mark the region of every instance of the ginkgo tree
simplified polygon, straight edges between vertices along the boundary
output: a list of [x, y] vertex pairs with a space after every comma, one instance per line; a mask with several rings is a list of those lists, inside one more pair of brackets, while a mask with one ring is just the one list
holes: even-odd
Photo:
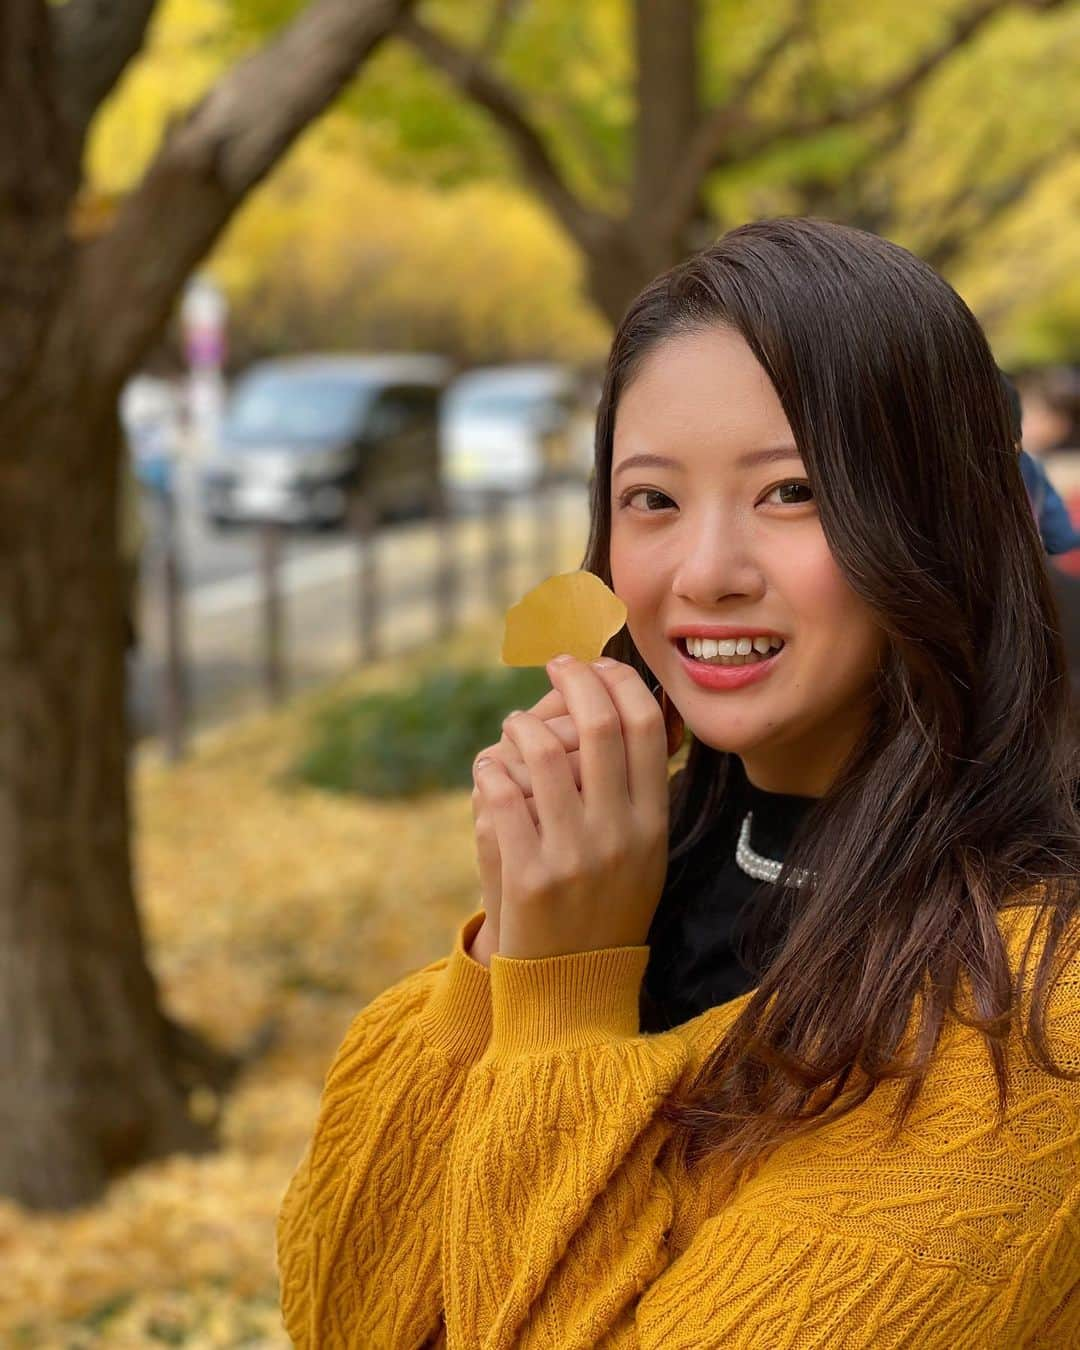
[[[1065, 54], [1080, 41], [1080, 10], [1062, 0], [943, 0], [916, 6], [905, 0], [637, 0], [431, 0], [413, 13], [345, 100], [369, 132], [371, 158], [390, 175], [444, 184], [510, 175], [539, 201], [580, 255], [592, 301], [613, 324], [640, 287], [665, 267], [744, 219], [771, 214], [819, 214], [869, 228], [905, 244], [950, 276], [984, 266], [983, 243], [1047, 176], [1061, 175], [1080, 154], [1080, 91]], [[271, 14], [289, 13], [299, 0], [231, 0], [242, 30], [255, 33]]]
[[199, 1084], [221, 1087], [234, 1064], [164, 1014], [148, 963], [131, 881], [122, 645], [122, 590], [117, 551], [118, 391], [165, 326], [187, 275], [212, 246], [232, 214], [311, 120], [327, 108], [411, 7], [411, 0], [314, 0], [270, 39], [228, 68], [199, 101], [169, 126], [138, 184], [123, 197], [110, 224], [87, 232], [80, 202], [86, 141], [98, 111], [143, 44], [156, 0], [6, 0], [0, 10], [0, 688], [4, 702], [0, 734], [0, 1084], [0, 1193], [34, 1207], [68, 1207], [91, 1200], [118, 1173], [152, 1157], [214, 1146], [212, 1127], [193, 1118], [188, 1101]]

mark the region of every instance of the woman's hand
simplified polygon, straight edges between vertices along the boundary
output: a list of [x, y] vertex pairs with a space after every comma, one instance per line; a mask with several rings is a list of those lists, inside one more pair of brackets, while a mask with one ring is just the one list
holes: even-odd
[[[473, 787], [472, 802], [477, 862], [485, 920], [471, 944], [470, 954], [486, 966], [499, 945], [499, 913], [501, 893], [501, 861], [492, 813], [484, 802], [479, 787]], [[559, 690], [553, 688], [530, 709], [530, 714], [544, 721], [564, 747], [576, 786], [580, 786], [580, 760], [576, 726], [568, 714], [565, 698]], [[530, 773], [518, 748], [503, 731], [499, 742], [480, 751], [476, 759], [484, 757], [498, 760], [521, 789], [534, 824], [538, 821]], [[504, 730], [509, 719], [503, 721]]]
[[580, 792], [563, 739], [536, 713], [514, 713], [504, 724], [504, 735], [518, 750], [531, 780], [535, 813], [530, 811], [523, 789], [497, 756], [475, 766], [474, 814], [478, 822], [478, 853], [485, 855], [491, 879], [498, 858], [498, 953], [506, 957], [530, 958], [644, 943], [662, 890], [667, 864], [668, 807], [667, 740], [663, 716], [653, 695], [632, 667], [607, 659], [591, 667], [571, 658], [547, 666], [555, 691], [562, 694], [579, 742]]

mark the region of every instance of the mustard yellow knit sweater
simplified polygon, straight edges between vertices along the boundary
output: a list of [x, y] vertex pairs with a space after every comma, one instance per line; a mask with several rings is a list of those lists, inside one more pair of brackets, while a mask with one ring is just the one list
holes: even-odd
[[[650, 949], [630, 946], [530, 961], [493, 957], [490, 972], [464, 954], [483, 918], [478, 912], [461, 927], [452, 954], [401, 980], [355, 1017], [330, 1067], [314, 1132], [284, 1197], [276, 1234], [283, 1320], [296, 1346], [366, 1350], [639, 1347], [643, 1350], [912, 1348], [920, 1350], [1008, 1350], [1023, 1346], [1080, 1348], [1080, 1085], [1047, 1075], [1018, 1046], [1009, 1054], [1013, 1096], [1003, 1130], [993, 1124], [994, 1081], [980, 1036], [951, 1021], [915, 1112], [898, 1143], [886, 1140], [891, 1095], [883, 1089], [833, 1125], [782, 1146], [734, 1190], [719, 1162], [704, 1182], [680, 1174], [665, 1146], [672, 1128], [655, 1118], [658, 1105], [702, 1059], [745, 1000], [734, 1000], [663, 1034], [639, 1035], [638, 994]], [[1050, 1005], [1051, 1046], [1070, 1069], [1080, 1069], [1080, 971], [1068, 971]], [[1028, 906], [1001, 916], [1007, 946], [1014, 953], [1035, 911]]]

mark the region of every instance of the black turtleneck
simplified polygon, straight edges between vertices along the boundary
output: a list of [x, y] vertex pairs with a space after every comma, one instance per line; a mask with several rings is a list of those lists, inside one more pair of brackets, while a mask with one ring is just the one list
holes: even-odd
[[[734, 785], [735, 809], [723, 812], [717, 827], [698, 844], [680, 872], [677, 885], [666, 889], [649, 934], [650, 956], [643, 984], [641, 1007], [643, 1032], [665, 1030], [746, 992], [757, 984], [767, 957], [783, 939], [798, 891], [787, 887], [778, 897], [773, 887], [748, 876], [735, 862], [735, 844], [746, 811], [752, 811], [751, 846], [756, 853], [781, 862], [814, 798], [762, 791], [739, 774]], [[755, 965], [753, 951], [761, 957]]]

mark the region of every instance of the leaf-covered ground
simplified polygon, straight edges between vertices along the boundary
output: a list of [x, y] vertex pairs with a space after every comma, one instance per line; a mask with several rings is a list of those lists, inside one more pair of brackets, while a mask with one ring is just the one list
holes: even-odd
[[[478, 904], [469, 794], [465, 789], [401, 803], [367, 801], [284, 787], [278, 781], [323, 693], [205, 741], [180, 768], [143, 755], [134, 770], [135, 865], [152, 965], [170, 1014], [227, 1048], [242, 1050], [271, 1027], [277, 1035], [270, 1049], [245, 1073], [223, 1105], [222, 1150], [214, 1156], [171, 1158], [117, 1180], [99, 1205], [64, 1216], [37, 1216], [0, 1200], [0, 1345], [43, 1347], [288, 1347], [279, 1316], [273, 1240], [276, 1210], [314, 1121], [323, 1075], [354, 1013], [393, 981], [448, 952], [457, 926]], [[440, 659], [497, 661], [497, 634], [491, 629], [474, 631], [444, 646]], [[416, 658], [384, 664], [348, 681], [348, 688], [398, 687], [419, 669]], [[195, 1097], [193, 1112], [211, 1111], [215, 1103]]]

